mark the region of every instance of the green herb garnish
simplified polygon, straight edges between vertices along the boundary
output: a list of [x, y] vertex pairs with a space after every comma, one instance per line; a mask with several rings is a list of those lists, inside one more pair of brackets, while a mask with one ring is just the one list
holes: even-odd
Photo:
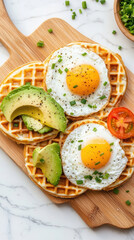
[[79, 145], [78, 148], [79, 152], [81, 149], [81, 145]]
[[70, 1], [65, 1], [65, 5], [68, 6], [70, 5]]
[[14, 123], [13, 125], [14, 127], [18, 127], [20, 125], [18, 123]]
[[87, 5], [86, 1], [83, 1], [82, 3], [82, 7], [83, 9], [87, 9]]
[[86, 104], [87, 100], [85, 99], [81, 99], [81, 103], [84, 104]]
[[74, 115], [73, 111], [72, 113], [71, 111], [70, 115]]
[[40, 159], [40, 162], [43, 163], [46, 161], [44, 159]]
[[93, 128], [93, 131], [96, 132], [97, 130], [97, 128]]
[[106, 86], [107, 84], [106, 80], [103, 85]]
[[59, 63], [62, 62], [62, 58], [59, 58], [58, 61]]
[[100, 173], [96, 170], [92, 173], [96, 175]]
[[114, 35], [117, 33], [114, 29], [112, 33]]
[[83, 180], [77, 180], [76, 183], [79, 184], [83, 184]]
[[93, 106], [89, 104], [88, 105], [89, 108], [93, 108]]
[[119, 46], [118, 49], [121, 50], [122, 48], [122, 46]]
[[104, 154], [105, 153], [101, 153], [100, 156], [103, 156]]
[[54, 69], [56, 64], [54, 62], [51, 67], [51, 69]]
[[74, 140], [72, 140], [71, 143], [74, 143]]
[[82, 56], [86, 56], [88, 54], [86, 52], [82, 54]]
[[131, 205], [131, 203], [128, 199], [125, 203], [129, 206]]
[[79, 8], [79, 13], [82, 14], [82, 10], [80, 9]]
[[83, 142], [83, 140], [78, 140], [78, 142]]
[[95, 105], [93, 105], [92, 108], [95, 109], [98, 107]]
[[111, 145], [110, 146], [114, 145], [114, 142], [113, 142], [109, 144]]
[[76, 104], [76, 101], [74, 100], [70, 102], [71, 107], [72, 106]]
[[104, 96], [103, 94], [100, 98], [100, 100], [102, 100], [106, 98], [105, 94]]
[[51, 93], [52, 91], [51, 87], [50, 89], [47, 90], [48, 93]]
[[70, 69], [66, 68], [64, 70], [65, 72], [69, 72], [67, 71]]
[[49, 33], [53, 33], [53, 31], [51, 28], [49, 29], [48, 30]]
[[99, 162], [95, 163], [95, 165], [96, 165], [100, 164], [100, 160]]
[[77, 88], [78, 86], [79, 85], [74, 85], [73, 88]]
[[126, 190], [126, 193], [129, 193], [129, 190]]
[[64, 93], [63, 96], [66, 96], [66, 93]]
[[37, 42], [37, 46], [40, 47], [44, 47], [44, 41], [40, 40]]
[[95, 178], [96, 182], [101, 183], [103, 181], [98, 177], [96, 176]]
[[58, 72], [61, 74], [64, 72], [60, 69], [58, 69]]
[[121, 0], [120, 3], [120, 13], [119, 11], [121, 19], [124, 25], [129, 31], [133, 36], [134, 34], [134, 1], [132, 0]]
[[72, 14], [72, 19], [74, 20], [76, 16], [76, 13], [74, 11]]
[[109, 178], [109, 174], [107, 173], [105, 173], [105, 176], [104, 174], [103, 179], [108, 179]]
[[92, 180], [94, 178], [90, 175], [85, 175], [84, 178], [87, 179]]
[[101, 5], [102, 4], [105, 4], [106, 2], [106, 0], [100, 0]]
[[119, 189], [115, 188], [114, 190], [113, 188], [113, 193], [117, 195], [119, 193]]
[[114, 151], [112, 150], [114, 149], [110, 149], [110, 152]]

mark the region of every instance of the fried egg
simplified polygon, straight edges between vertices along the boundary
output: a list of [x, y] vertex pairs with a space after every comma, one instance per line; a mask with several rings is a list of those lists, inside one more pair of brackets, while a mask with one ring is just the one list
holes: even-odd
[[62, 107], [67, 115], [70, 115], [74, 117], [85, 116], [96, 112], [100, 110], [106, 106], [109, 101], [111, 91], [111, 87], [110, 82], [108, 76], [108, 71], [104, 62], [102, 58], [98, 55], [92, 51], [87, 48], [77, 44], [65, 46], [54, 52], [46, 63], [46, 84], [47, 90], [51, 90], [50, 94]]
[[111, 135], [111, 133], [104, 126], [97, 123], [87, 123], [78, 127], [71, 132], [66, 139], [64, 143], [61, 151], [61, 155], [63, 167], [64, 174], [69, 180], [71, 182], [76, 185], [85, 187], [94, 190], [100, 190], [116, 181], [116, 180], [120, 175], [126, 166], [128, 160], [123, 149], [121, 148], [120, 144], [120, 140]]

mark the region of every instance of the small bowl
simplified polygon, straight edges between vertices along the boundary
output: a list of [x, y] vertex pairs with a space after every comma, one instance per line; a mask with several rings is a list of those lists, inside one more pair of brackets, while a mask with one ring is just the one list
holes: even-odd
[[134, 41], [134, 35], [132, 35], [129, 31], [124, 25], [121, 20], [119, 12], [120, 10], [120, 1], [122, 0], [114, 0], [114, 13], [115, 19], [120, 29], [126, 37], [133, 41]]

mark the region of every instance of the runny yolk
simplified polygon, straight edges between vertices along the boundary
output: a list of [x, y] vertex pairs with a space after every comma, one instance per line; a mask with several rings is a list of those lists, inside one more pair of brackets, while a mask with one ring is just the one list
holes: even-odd
[[97, 88], [99, 84], [100, 80], [99, 74], [97, 70], [92, 66], [91, 65], [81, 64], [83, 65], [79, 65], [73, 68], [67, 72], [66, 81], [67, 85], [69, 89], [72, 93], [77, 94], [81, 96], [84, 95], [88, 95], [94, 92]]
[[108, 142], [106, 140], [99, 138], [95, 138], [97, 139], [92, 139], [83, 149], [82, 147], [81, 153], [81, 157], [83, 164], [87, 167], [91, 169], [99, 169], [106, 165], [108, 162], [110, 158], [111, 154], [110, 150], [110, 146]]

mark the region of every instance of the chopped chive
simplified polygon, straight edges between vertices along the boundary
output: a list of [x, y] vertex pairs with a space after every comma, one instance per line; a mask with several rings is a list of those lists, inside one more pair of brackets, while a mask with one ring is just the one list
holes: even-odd
[[63, 56], [59, 55], [58, 54], [58, 58], [61, 58]]
[[81, 149], [81, 145], [79, 145], [78, 148], [79, 152]]
[[103, 175], [103, 173], [102, 172], [98, 172], [99, 175]]
[[114, 145], [114, 142], [113, 142], [109, 144], [111, 145], [110, 146]]
[[78, 140], [78, 142], [83, 142], [83, 140]]
[[96, 0], [96, 2], [99, 2], [99, 0]]
[[100, 156], [104, 155], [104, 153], [101, 153]]
[[101, 5], [102, 4], [105, 4], [106, 0], [100, 0]]
[[126, 190], [126, 193], [129, 193], [129, 190]]
[[44, 41], [40, 40], [37, 42], [37, 46], [40, 47], [44, 47]]
[[72, 113], [71, 111], [70, 115], [74, 115], [73, 111]]
[[116, 189], [113, 189], [113, 193], [117, 195], [119, 193], [119, 189], [118, 188], [114, 188]]
[[51, 87], [50, 89], [47, 90], [48, 93], [51, 93], [52, 91]]
[[112, 150], [114, 149], [110, 149], [110, 152], [114, 151]]
[[92, 173], [96, 175], [100, 173], [96, 170]]
[[95, 178], [96, 182], [101, 183], [103, 181], [98, 177], [96, 176]]
[[84, 177], [85, 179], [89, 179], [92, 180], [94, 178], [90, 175], [85, 175]]
[[13, 125], [14, 127], [18, 127], [20, 125], [18, 123], [14, 123]]
[[46, 161], [44, 159], [40, 159], [40, 162], [43, 163]]
[[61, 74], [64, 72], [60, 69], [58, 69], [58, 72]]
[[108, 179], [109, 178], [109, 174], [107, 173], [105, 173], [105, 176], [104, 174], [103, 179]]
[[105, 94], [104, 96], [103, 94], [100, 98], [100, 100], [102, 100], [106, 98]]
[[103, 85], [106, 86], [108, 82], [105, 81]]
[[99, 162], [95, 163], [95, 165], [96, 165], [100, 164], [100, 160]]
[[79, 13], [82, 14], [82, 10], [80, 9], [79, 8]]
[[26, 82], [25, 85], [31, 85], [31, 82]]
[[48, 30], [49, 33], [53, 33], [53, 31], [51, 28], [49, 29]]
[[76, 101], [74, 100], [70, 102], [71, 107], [72, 106], [76, 104]]
[[89, 104], [88, 105], [89, 108], [93, 108], [93, 106]]
[[73, 88], [77, 88], [78, 86], [79, 85], [74, 85]]
[[86, 56], [88, 54], [86, 52], [82, 54], [82, 56]]
[[73, 11], [73, 9], [70, 9], [70, 11]]
[[65, 1], [65, 5], [68, 6], [70, 5], [70, 1]]
[[112, 33], [114, 35], [117, 33], [114, 29]]
[[131, 203], [128, 199], [125, 203], [129, 206], [131, 205]]
[[70, 69], [66, 68], [64, 70], [65, 72], [69, 72], [67, 71]]
[[122, 46], [119, 46], [118, 49], [121, 50], [122, 48]]
[[87, 9], [87, 5], [86, 1], [83, 1], [82, 3], [82, 7], [83, 9]]
[[72, 14], [72, 19], [74, 20], [76, 16], [76, 13], [74, 11]]
[[79, 184], [83, 184], [83, 180], [77, 180], [76, 183]]
[[66, 96], [66, 93], [64, 93], [63, 96]]
[[51, 67], [51, 69], [54, 69], [56, 64], [54, 62]]
[[74, 140], [72, 140], [71, 143], [74, 143]]
[[97, 130], [97, 128], [93, 128], [93, 131], [96, 132]]
[[62, 58], [59, 58], [58, 62], [60, 62], [58, 63], [62, 62]]
[[94, 110], [95, 109], [98, 107], [95, 105], [92, 106]]
[[81, 103], [84, 104], [86, 104], [87, 100], [85, 99], [81, 99]]

